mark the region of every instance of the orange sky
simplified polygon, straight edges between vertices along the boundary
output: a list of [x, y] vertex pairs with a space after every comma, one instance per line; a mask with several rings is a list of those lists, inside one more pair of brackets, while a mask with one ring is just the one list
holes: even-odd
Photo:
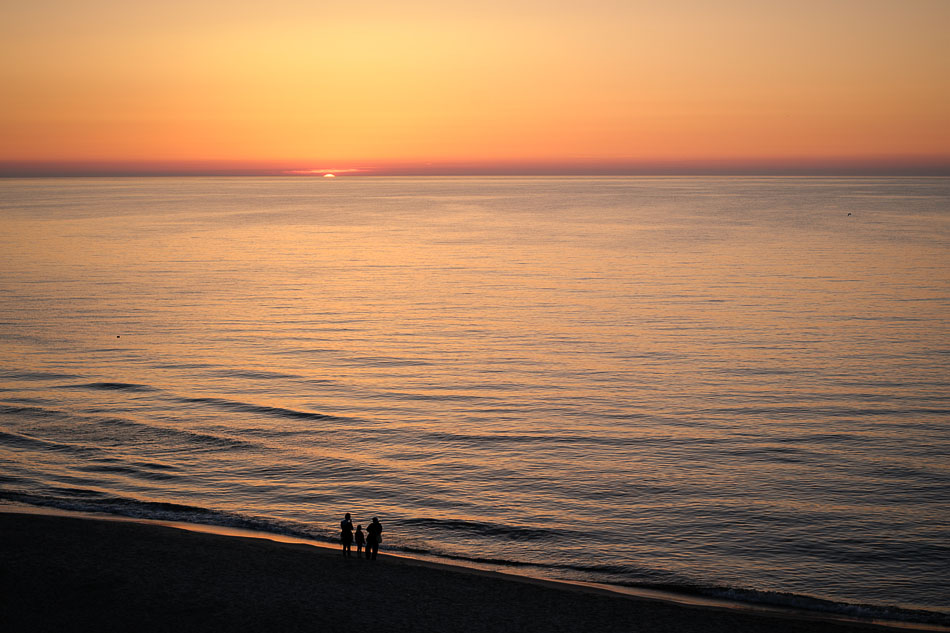
[[584, 171], [716, 166], [897, 165], [950, 171], [950, 2], [943, 0], [665, 0], [600, 0], [364, 1], [355, 3], [285, 0], [167, 0], [145, 3], [111, 0], [40, 0], [5, 6], [0, 32], [0, 171], [22, 165], [57, 164], [63, 169], [121, 169], [122, 164], [189, 170], [211, 169], [294, 170], [432, 168]]

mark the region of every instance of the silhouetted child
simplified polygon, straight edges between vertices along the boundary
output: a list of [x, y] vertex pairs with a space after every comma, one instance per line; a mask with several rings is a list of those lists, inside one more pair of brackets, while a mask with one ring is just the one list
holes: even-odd
[[357, 557], [360, 558], [362, 557], [362, 552], [363, 546], [365, 542], [365, 537], [361, 525], [357, 525], [355, 535], [355, 541], [357, 549]]

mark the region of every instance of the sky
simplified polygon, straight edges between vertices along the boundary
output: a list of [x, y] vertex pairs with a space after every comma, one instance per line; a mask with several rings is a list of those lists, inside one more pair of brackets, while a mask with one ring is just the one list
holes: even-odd
[[335, 173], [341, 175], [396, 173], [568, 173], [787, 172], [950, 173], [950, 0], [584, 0], [404, 0], [309, 1], [175, 0], [136, 3], [123, 0], [7, 0], [0, 31], [0, 174], [53, 173]]

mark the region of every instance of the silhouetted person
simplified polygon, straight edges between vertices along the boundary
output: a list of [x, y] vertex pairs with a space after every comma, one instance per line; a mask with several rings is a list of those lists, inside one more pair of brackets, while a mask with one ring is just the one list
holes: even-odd
[[378, 520], [375, 516], [367, 527], [366, 557], [369, 559], [376, 559], [381, 538], [382, 527]]
[[340, 536], [342, 545], [343, 555], [346, 556], [351, 556], [351, 546], [353, 538], [353, 526], [350, 513], [346, 513], [344, 519], [340, 522], [341, 530]]
[[357, 549], [357, 554], [358, 558], [362, 558], [362, 553], [363, 547], [365, 543], [365, 537], [361, 525], [357, 525], [355, 535], [355, 541]]

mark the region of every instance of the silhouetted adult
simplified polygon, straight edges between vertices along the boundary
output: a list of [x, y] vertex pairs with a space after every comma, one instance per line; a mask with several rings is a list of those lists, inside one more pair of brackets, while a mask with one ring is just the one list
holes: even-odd
[[351, 556], [351, 546], [353, 538], [353, 526], [350, 513], [346, 513], [344, 519], [340, 522], [341, 531], [340, 535], [342, 546], [343, 555], [346, 557]]
[[377, 517], [373, 517], [372, 522], [367, 526], [366, 533], [367, 531], [366, 556], [369, 559], [376, 559], [378, 551], [379, 545], [381, 541], [382, 526]]

